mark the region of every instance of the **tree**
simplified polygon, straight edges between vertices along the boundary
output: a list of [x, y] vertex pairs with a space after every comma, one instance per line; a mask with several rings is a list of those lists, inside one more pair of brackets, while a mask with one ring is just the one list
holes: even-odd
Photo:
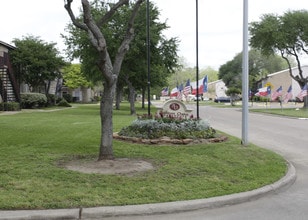
[[91, 86], [91, 83], [86, 79], [81, 70], [81, 65], [79, 64], [71, 64], [66, 66], [65, 66], [62, 71], [63, 73], [63, 77], [65, 86], [69, 87], [70, 89], [74, 89], [80, 87], [87, 87]]
[[92, 8], [88, 0], [81, 0], [82, 5], [83, 19], [77, 19], [71, 7], [73, 0], [65, 0], [65, 7], [74, 25], [88, 34], [88, 38], [98, 55], [96, 62], [96, 64], [101, 74], [101, 79], [104, 84], [104, 88], [101, 103], [100, 113], [101, 119], [101, 141], [98, 160], [110, 159], [114, 159], [112, 143], [113, 139], [113, 124], [112, 119], [113, 107], [113, 103], [117, 81], [124, 58], [129, 49], [130, 44], [134, 37], [134, 22], [141, 4], [145, 0], [136, 0], [131, 11], [130, 17], [127, 21], [125, 32], [120, 36], [117, 37], [121, 39], [117, 52], [113, 58], [113, 63], [112, 61], [105, 36], [105, 32], [101, 32], [101, 27], [107, 24], [118, 9], [131, 2], [128, 0], [120, 0], [114, 4], [109, 4], [110, 8], [98, 19], [94, 19]]
[[230, 96], [231, 105], [233, 106], [235, 105], [235, 101], [237, 97], [237, 96], [241, 94], [241, 89], [233, 87], [229, 88], [228, 89], [226, 92], [227, 95]]
[[[145, 26], [146, 28], [146, 5], [142, 4], [139, 12], [136, 17], [134, 25], [135, 33], [134, 38], [130, 44], [130, 49], [127, 53], [124, 58], [119, 76], [117, 81], [116, 96], [116, 109], [120, 109], [120, 101], [123, 95], [123, 89], [128, 88], [128, 99], [130, 102], [131, 114], [135, 114], [135, 110], [134, 106], [135, 100], [135, 93], [138, 91], [145, 91], [147, 87], [147, 53], [145, 45], [147, 36]], [[177, 38], [172, 38], [168, 39], [163, 35], [163, 31], [168, 28], [167, 23], [159, 21], [159, 9], [150, 3], [150, 39], [151, 61], [151, 87], [164, 86], [166, 79], [177, 67]], [[69, 31], [69, 36], [64, 36], [67, 45], [69, 45], [69, 54], [73, 55], [73, 58], [81, 58], [82, 64], [82, 70], [88, 78], [92, 81], [100, 80], [99, 77], [95, 77], [99, 72], [93, 63], [98, 55], [96, 51], [92, 48], [83, 32], [77, 31], [75, 26], [69, 25], [67, 30]], [[129, 5], [118, 9], [116, 14], [110, 19], [109, 24], [100, 28], [104, 33], [106, 41], [109, 42], [108, 49], [110, 57], [114, 57], [117, 52], [117, 47], [120, 43], [121, 37], [126, 28], [125, 23], [129, 18], [133, 6]], [[93, 4], [93, 12], [95, 9], [95, 18], [97, 18], [106, 12], [106, 8], [102, 8], [100, 4]]]
[[[288, 67], [286, 63], [284, 63], [282, 58], [277, 55], [273, 54], [269, 56], [262, 55], [260, 51], [253, 49], [249, 51], [249, 83], [252, 91], [256, 91], [256, 82], [268, 74], [285, 69]], [[219, 69], [219, 73], [218, 77], [224, 81], [227, 87], [241, 88], [242, 82], [242, 53], [238, 53], [233, 59], [222, 65]]]
[[65, 63], [63, 59], [59, 54], [59, 51], [55, 47], [56, 43], [47, 43], [42, 40], [38, 37], [31, 36], [27, 36], [22, 39], [14, 39], [13, 41], [17, 49], [12, 52], [12, 62], [14, 66], [18, 67], [17, 72], [21, 80], [28, 84], [31, 92], [40, 92], [39, 90], [40, 86], [44, 85], [44, 91], [46, 95], [49, 93], [50, 82], [60, 76], [60, 69]]
[[[303, 71], [301, 65], [301, 55], [303, 54], [308, 55], [308, 10], [298, 10], [296, 11], [288, 11], [281, 16], [270, 14], [266, 14], [261, 17], [261, 21], [257, 22], [252, 22], [250, 26], [250, 31], [251, 35], [250, 44], [253, 47], [261, 50], [262, 54], [268, 55], [276, 53], [279, 53], [288, 65], [290, 77], [297, 81], [302, 89], [308, 82], [308, 77], [304, 77]], [[298, 75], [294, 75], [292, 69], [292, 62], [289, 60], [293, 58], [295, 60], [299, 73]], [[308, 108], [308, 97], [306, 96], [304, 104], [304, 107]]]
[[[150, 5], [150, 57], [151, 72], [150, 75], [150, 84], [151, 88], [164, 86], [167, 79], [176, 69], [179, 65], [177, 52], [178, 48], [178, 42], [177, 38], [172, 38], [168, 39], [163, 35], [163, 31], [169, 28], [165, 22], [158, 22], [160, 14], [158, 8], [151, 4]], [[129, 100], [132, 106], [134, 106], [135, 96], [135, 91], [141, 91], [143, 97], [142, 101], [142, 105], [144, 108], [144, 99], [148, 84], [147, 67], [147, 51], [144, 45], [146, 41], [147, 36], [145, 28], [146, 24], [146, 20], [144, 18], [146, 15], [146, 7], [142, 7], [141, 12], [138, 16], [136, 22], [136, 30], [138, 33], [132, 43], [132, 49], [128, 54], [124, 62], [124, 68], [122, 74], [129, 89]], [[131, 108], [131, 113], [135, 113], [132, 110]]]
[[[191, 82], [196, 81], [196, 68], [187, 67], [187, 66], [183, 68], [180, 68], [173, 74], [168, 78], [168, 84], [164, 85], [165, 86], [171, 85], [175, 86], [182, 83], [185, 84], [189, 78]], [[199, 74], [199, 79], [200, 79], [207, 75], [208, 77], [208, 83], [211, 82], [218, 80], [218, 71], [210, 67], [208, 67], [204, 69], [200, 69]], [[183, 63], [181, 66], [185, 66], [186, 65], [182, 62], [184, 61], [179, 61]], [[161, 87], [159, 91], [160, 93], [161, 89]]]

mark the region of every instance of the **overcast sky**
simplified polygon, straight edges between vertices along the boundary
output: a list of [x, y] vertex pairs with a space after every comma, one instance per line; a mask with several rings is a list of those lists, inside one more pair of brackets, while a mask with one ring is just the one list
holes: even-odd
[[[199, 65], [201, 69], [209, 66], [218, 69], [223, 64], [232, 59], [238, 53], [242, 51], [243, 0], [219, 0], [213, 1], [199, 0]], [[1, 10], [0, 14], [1, 26], [1, 31], [0, 40], [9, 43], [15, 38], [20, 38], [29, 34], [41, 37], [41, 39], [47, 42], [56, 42], [60, 50], [64, 48], [63, 41], [59, 34], [65, 32], [65, 26], [69, 23], [69, 18], [63, 6], [64, 0], [10, 0], [1, 2]], [[176, 37], [180, 40], [179, 55], [185, 58], [190, 66], [195, 66], [196, 62], [196, 1], [192, 0], [188, 1], [178, 0], [150, 0], [161, 10], [161, 20], [167, 20], [167, 24], [171, 27], [165, 33], [167, 37]], [[289, 10], [308, 9], [308, 2], [304, 0], [249, 0], [249, 22], [254, 21], [258, 21], [262, 14], [271, 13], [280, 15]], [[74, 0], [77, 9], [80, 5], [80, 0]]]

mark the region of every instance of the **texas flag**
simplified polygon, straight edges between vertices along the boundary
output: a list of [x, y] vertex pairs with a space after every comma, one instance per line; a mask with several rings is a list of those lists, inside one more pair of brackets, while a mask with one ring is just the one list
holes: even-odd
[[178, 87], [176, 87], [172, 89], [170, 93], [170, 96], [173, 97], [177, 97], [178, 93], [179, 92]]
[[[208, 86], [207, 88], [208, 79], [207, 74], [206, 76], [198, 81], [198, 94], [200, 94], [200, 95], [204, 93], [205, 92], [207, 92]], [[197, 93], [197, 85], [196, 85], [197, 83], [195, 82], [193, 82], [191, 83], [192, 89], [191, 95], [192, 94], [196, 95]]]
[[271, 94], [271, 89], [269, 85], [268, 87], [264, 87], [257, 90], [259, 91], [254, 95], [259, 96], [269, 96], [267, 95]]

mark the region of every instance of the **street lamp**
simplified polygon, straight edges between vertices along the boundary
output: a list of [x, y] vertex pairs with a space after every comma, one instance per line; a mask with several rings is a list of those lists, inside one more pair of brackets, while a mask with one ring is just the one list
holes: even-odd
[[249, 62], [248, 39], [248, 0], [243, 0], [243, 49], [242, 70], [242, 142], [241, 140], [242, 145], [247, 146], [248, 144], [248, 96], [249, 98], [248, 89], [248, 82]]

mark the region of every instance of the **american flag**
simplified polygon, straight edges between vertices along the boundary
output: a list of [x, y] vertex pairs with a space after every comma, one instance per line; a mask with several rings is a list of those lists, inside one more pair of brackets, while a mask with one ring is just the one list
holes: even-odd
[[287, 103], [292, 97], [292, 87], [290, 84], [289, 90], [288, 88], [287, 92], [284, 97], [284, 103]]
[[177, 98], [178, 100], [182, 100], [182, 94], [183, 88], [183, 84], [181, 84], [178, 88]]
[[302, 88], [301, 92], [297, 95], [297, 99], [298, 98], [302, 101], [303, 101], [303, 97], [307, 96], [307, 84]]
[[167, 86], [166, 88], [164, 88], [161, 92], [161, 96], [168, 96], [169, 91]]
[[277, 97], [281, 96], [282, 94], [282, 86], [281, 86], [274, 92], [273, 93], [271, 98], [273, 101], [277, 99]]
[[190, 79], [188, 79], [184, 88], [183, 93], [186, 97], [188, 94], [191, 94], [191, 90]]

